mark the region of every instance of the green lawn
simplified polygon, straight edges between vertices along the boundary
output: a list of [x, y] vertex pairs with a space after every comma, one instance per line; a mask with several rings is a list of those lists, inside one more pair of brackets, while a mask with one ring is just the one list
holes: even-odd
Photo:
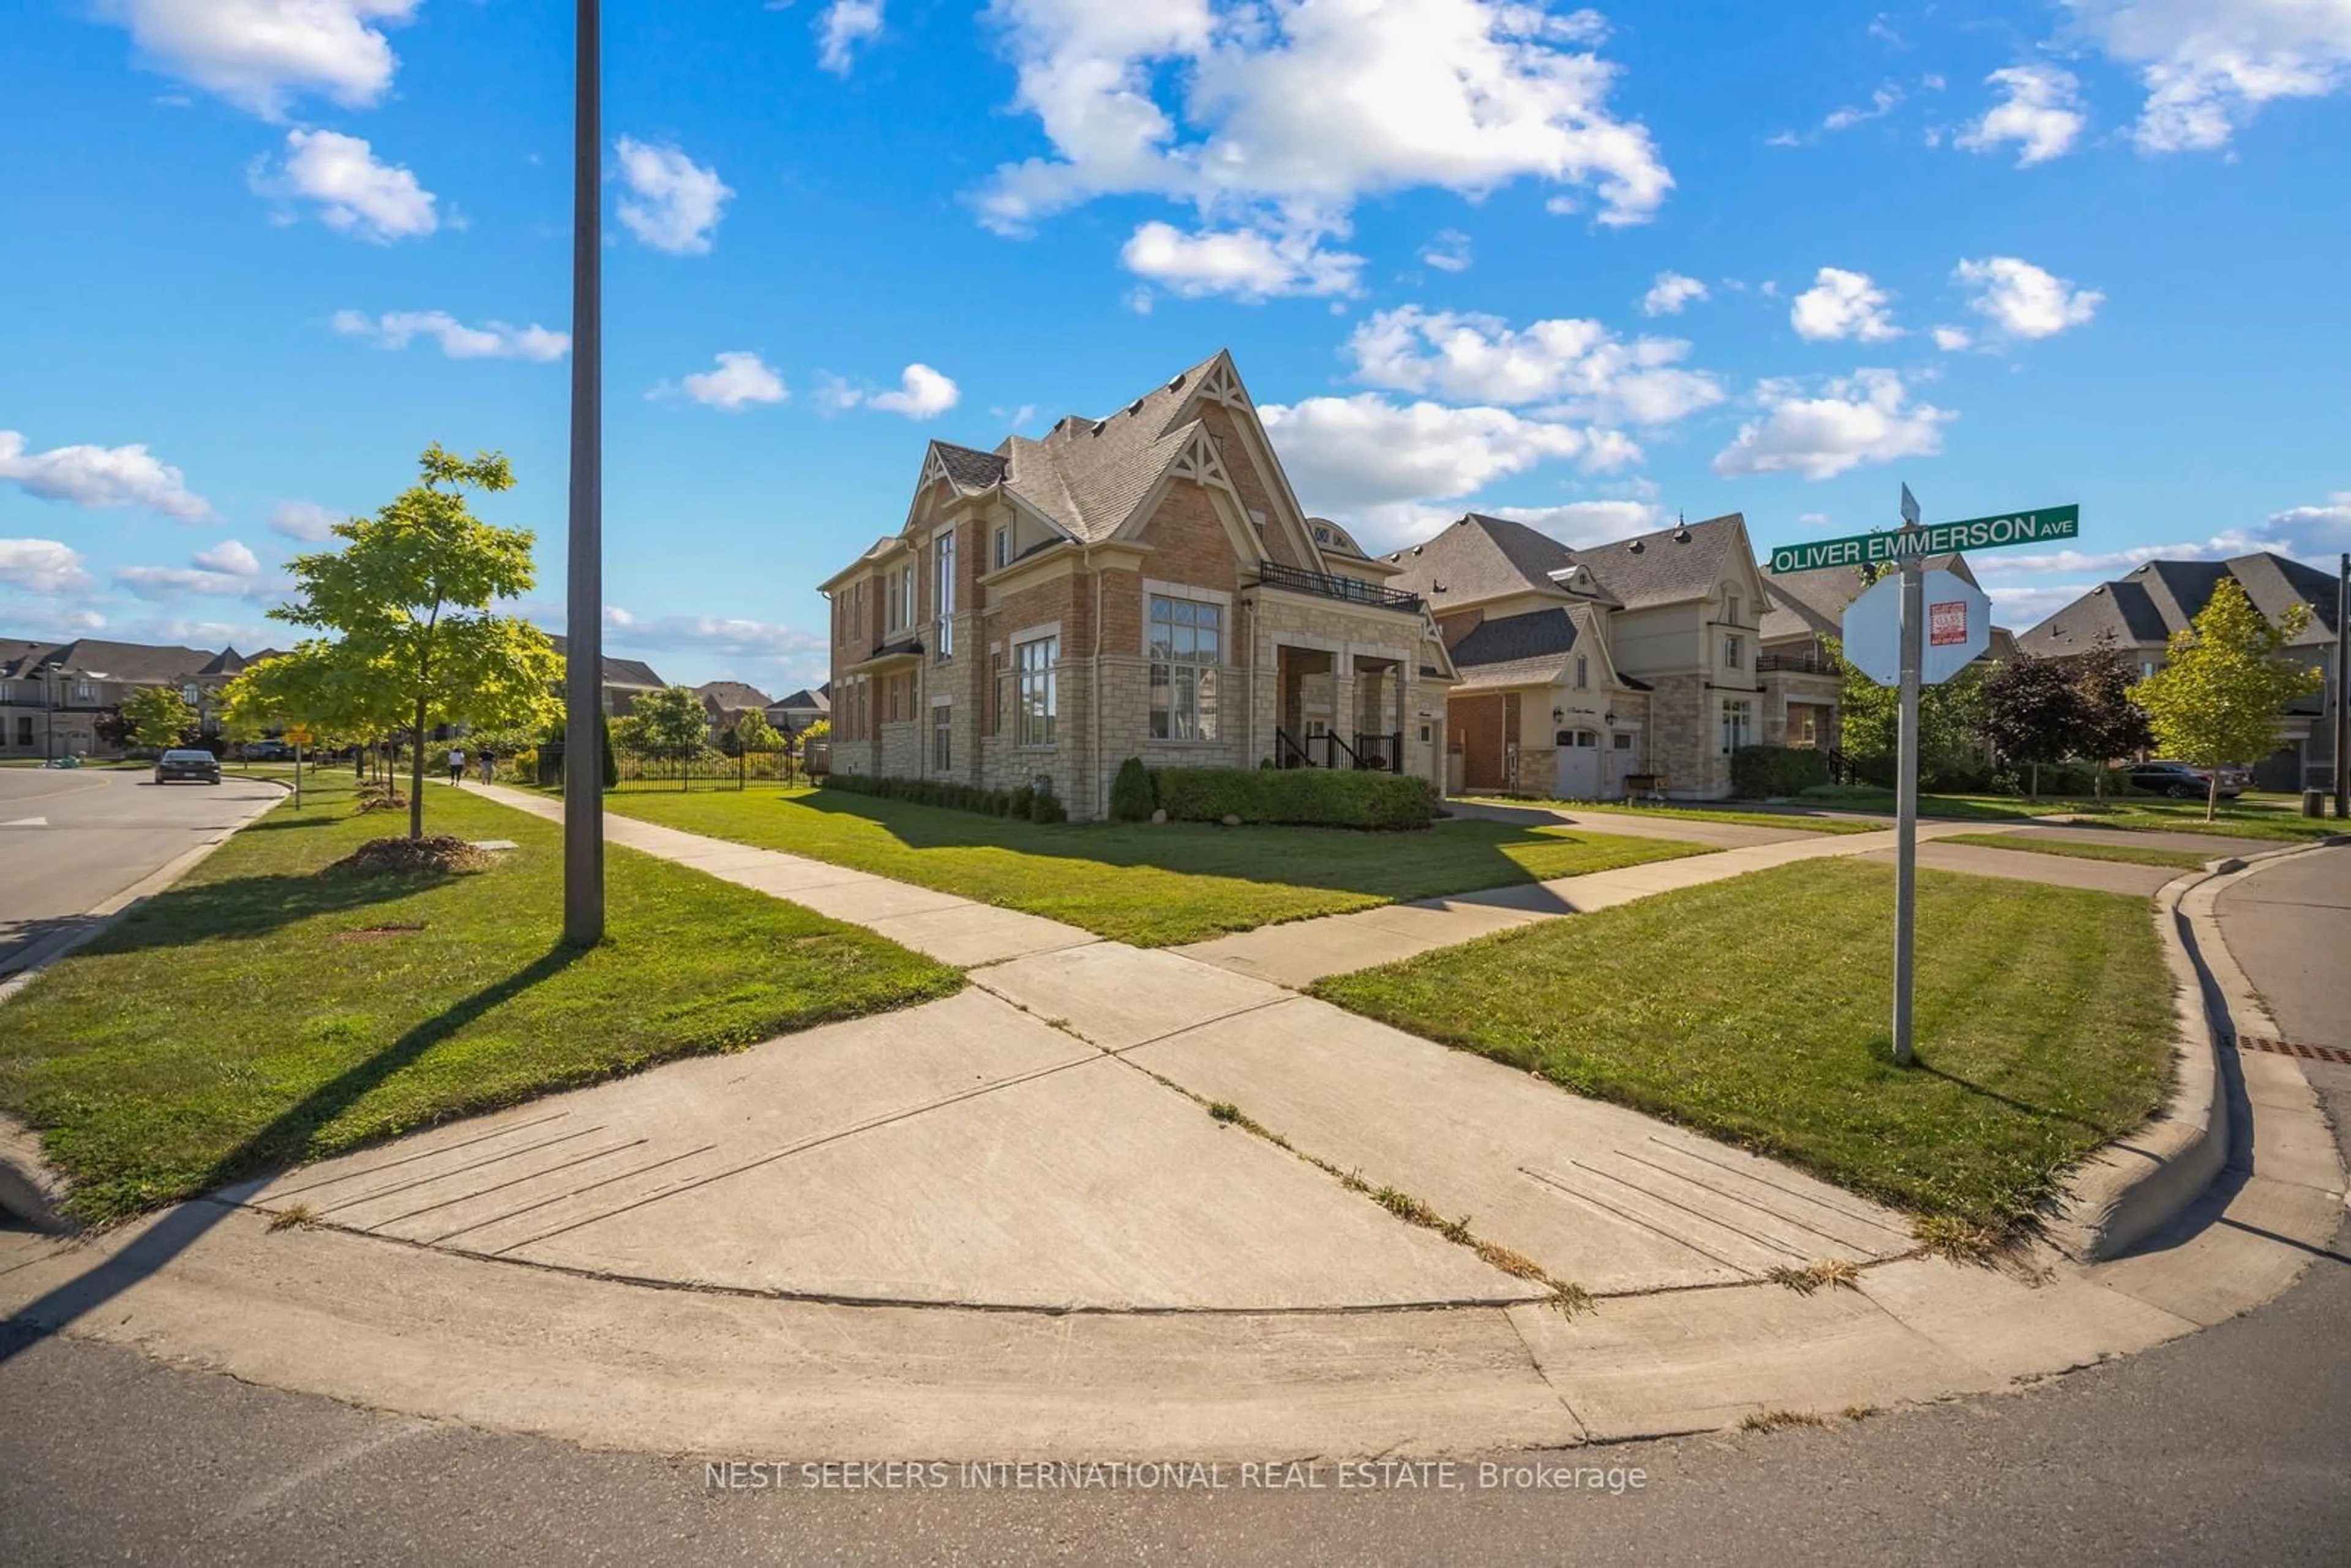
[[2213, 854], [2135, 844], [2119, 833], [2112, 842], [2057, 838], [2039, 832], [1951, 834], [1935, 840], [1938, 844], [1965, 844], [2097, 861], [2124, 862], [2195, 870], [2222, 852], [2218, 845]]
[[1847, 1187], [1914, 1211], [2008, 1231], [2032, 1214], [2069, 1165], [2147, 1118], [2168, 1090], [2173, 1038], [2172, 988], [2145, 899], [1930, 872], [1918, 876], [1917, 1067], [1899, 1070], [1889, 1059], [1892, 869], [1843, 860], [1811, 861], [1518, 930], [1317, 985], [1318, 995], [1394, 1025], [1804, 1166]]
[[1358, 910], [1392, 902], [1513, 884], [1707, 852], [1705, 846], [1465, 819], [1442, 821], [1427, 831], [1388, 832], [1254, 826], [1231, 829], [1198, 824], [1038, 824], [836, 791], [758, 788], [744, 791], [609, 796], [608, 810], [687, 831], [807, 856], [1076, 925], [1103, 936], [1145, 946], [1177, 945], [1279, 922]]
[[608, 859], [609, 941], [586, 953], [560, 946], [560, 829], [518, 811], [438, 788], [427, 796], [426, 831], [518, 841], [493, 870], [467, 875], [357, 878], [322, 869], [365, 840], [403, 829], [404, 812], [353, 815], [350, 775], [321, 775], [298, 813], [289, 800], [204, 862], [190, 877], [39, 979], [0, 1014], [0, 1104], [43, 1130], [50, 1157], [75, 1180], [72, 1207], [87, 1220], [110, 1220], [248, 1175], [688, 1054], [726, 1051], [792, 1030], [953, 993], [958, 974], [868, 933], [683, 867], [614, 847]]
[[1614, 814], [1671, 820], [1718, 822], [1828, 834], [1847, 834], [1884, 831], [1886, 824], [1845, 817], [1815, 814], [1802, 810], [1762, 810], [1689, 805], [1581, 801], [1510, 797], [1464, 797], [1474, 802], [1507, 807], [1531, 806], [1565, 810], [1577, 814]]

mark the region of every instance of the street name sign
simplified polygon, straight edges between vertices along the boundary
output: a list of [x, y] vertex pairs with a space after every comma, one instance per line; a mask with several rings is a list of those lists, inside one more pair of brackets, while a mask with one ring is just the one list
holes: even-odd
[[2067, 505], [1775, 548], [1771, 553], [1769, 570], [1777, 574], [1830, 567], [1892, 564], [1953, 553], [2076, 538], [2079, 531], [2079, 505]]
[[[1952, 678], [1988, 649], [1991, 617], [1990, 601], [1981, 591], [1949, 570], [1938, 569], [1923, 572], [1921, 594], [1927, 621], [1918, 660], [1920, 685], [1938, 685]], [[1841, 625], [1844, 651], [1847, 661], [1877, 685], [1891, 687], [1900, 685], [1902, 576], [1891, 572], [1847, 606]]]

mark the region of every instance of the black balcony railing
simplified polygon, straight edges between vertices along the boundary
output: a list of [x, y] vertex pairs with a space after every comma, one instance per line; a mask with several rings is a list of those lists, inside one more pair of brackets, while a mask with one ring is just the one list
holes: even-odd
[[1403, 771], [1403, 737], [1400, 732], [1385, 734], [1357, 732], [1352, 746], [1336, 732], [1327, 730], [1299, 737], [1278, 727], [1275, 737], [1277, 766], [1286, 768], [1308, 768], [1399, 773]]
[[1265, 585], [1382, 609], [1417, 611], [1424, 602], [1418, 595], [1361, 581], [1323, 574], [1270, 561], [1260, 561], [1258, 570], [1259, 579]]
[[1765, 653], [1758, 653], [1754, 670], [1759, 674], [1782, 673], [1834, 675], [1840, 673], [1835, 661], [1818, 652]]

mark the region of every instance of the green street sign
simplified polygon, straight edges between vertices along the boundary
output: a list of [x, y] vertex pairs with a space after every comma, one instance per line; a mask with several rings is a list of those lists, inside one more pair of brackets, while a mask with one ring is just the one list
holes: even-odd
[[2079, 506], [2068, 505], [1776, 548], [1771, 552], [1769, 570], [1777, 574], [1829, 567], [1901, 562], [1913, 559], [2078, 538]]

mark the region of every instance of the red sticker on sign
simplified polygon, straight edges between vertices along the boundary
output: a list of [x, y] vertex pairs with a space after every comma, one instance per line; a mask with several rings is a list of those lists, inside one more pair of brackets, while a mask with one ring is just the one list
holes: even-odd
[[1933, 603], [1929, 608], [1929, 641], [1932, 645], [1938, 646], [1964, 644], [1968, 639], [1967, 612], [1968, 607], [1965, 601]]

